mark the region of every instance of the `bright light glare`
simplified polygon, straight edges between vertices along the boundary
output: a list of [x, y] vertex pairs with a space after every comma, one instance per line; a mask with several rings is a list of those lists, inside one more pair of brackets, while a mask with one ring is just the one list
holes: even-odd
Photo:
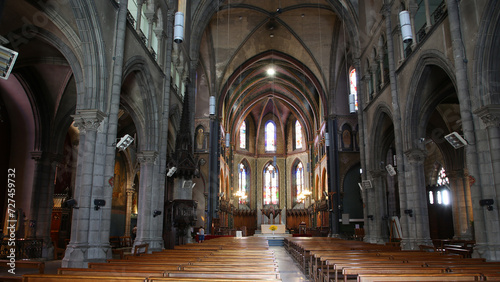
[[276, 72], [274, 68], [270, 68], [268, 69], [267, 70], [267, 74], [270, 76], [274, 76]]

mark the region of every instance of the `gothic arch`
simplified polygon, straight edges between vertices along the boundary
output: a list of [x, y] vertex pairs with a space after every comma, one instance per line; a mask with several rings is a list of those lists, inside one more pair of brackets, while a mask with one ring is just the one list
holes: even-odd
[[500, 19], [498, 16], [500, 13], [500, 2], [495, 0], [490, 0], [486, 6], [480, 22], [474, 54], [474, 58], [472, 84], [475, 91], [470, 91], [473, 108], [477, 108], [491, 104], [500, 104], [500, 87], [498, 82], [498, 78], [500, 73], [500, 55], [498, 51], [498, 46], [500, 46]]
[[128, 99], [122, 95], [120, 96], [131, 105], [129, 105], [131, 111], [129, 113], [133, 116], [137, 131], [140, 135], [142, 141], [139, 145], [141, 150], [159, 150], [158, 146], [159, 142], [159, 131], [158, 124], [160, 123], [159, 119], [157, 99], [155, 90], [149, 82], [153, 80], [145, 59], [141, 57], [135, 56], [127, 61], [124, 65], [124, 73], [123, 78], [124, 82], [132, 72], [136, 75], [138, 84], [140, 89], [140, 95], [142, 99], [142, 104], [139, 105], [134, 99]]
[[[402, 131], [405, 141], [406, 150], [413, 148], [419, 148], [419, 140], [426, 137], [426, 126], [432, 112], [439, 103], [443, 100], [443, 96], [456, 89], [456, 83], [454, 74], [453, 65], [442, 53], [434, 50], [428, 50], [423, 52], [419, 58], [412, 76], [406, 105], [406, 115], [402, 117], [406, 126], [403, 132]], [[450, 79], [453, 89], [445, 89], [446, 93], [440, 93], [440, 96], [435, 93], [422, 93], [422, 89], [425, 89], [424, 85], [428, 82], [426, 77], [429, 73], [429, 67], [436, 67], [442, 71]], [[421, 94], [427, 94], [426, 96]]]

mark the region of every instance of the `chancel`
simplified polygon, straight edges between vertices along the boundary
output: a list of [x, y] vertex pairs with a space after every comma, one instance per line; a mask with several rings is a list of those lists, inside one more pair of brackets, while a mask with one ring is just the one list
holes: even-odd
[[[264, 0], [102, 0], [34, 1], [0, 1], [0, 145], [0, 185], [1, 259], [13, 264], [17, 274], [2, 270], [0, 280], [21, 279], [22, 274], [45, 272], [25, 277], [26, 281], [55, 281], [63, 276], [70, 280], [125, 277], [151, 282], [156, 278], [291, 281], [328, 281], [342, 279], [389, 279], [409, 280], [411, 275], [433, 275], [434, 282], [450, 279], [499, 280], [500, 246], [500, 157], [499, 153], [500, 119], [500, 55], [496, 47], [500, 40], [500, 1], [418, 0]], [[348, 260], [364, 262], [357, 270]], [[175, 266], [156, 269], [158, 263]], [[396, 259], [409, 264], [397, 266]]]

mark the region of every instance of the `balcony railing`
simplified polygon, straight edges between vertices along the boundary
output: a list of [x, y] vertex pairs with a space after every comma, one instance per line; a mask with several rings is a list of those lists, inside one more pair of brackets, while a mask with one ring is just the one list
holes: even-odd
[[9, 246], [9, 240], [5, 239], [1, 241], [0, 250], [0, 259], [6, 259], [10, 254], [11, 248], [15, 248], [15, 260], [25, 259], [42, 258], [42, 253], [43, 239], [15, 239], [15, 246]]

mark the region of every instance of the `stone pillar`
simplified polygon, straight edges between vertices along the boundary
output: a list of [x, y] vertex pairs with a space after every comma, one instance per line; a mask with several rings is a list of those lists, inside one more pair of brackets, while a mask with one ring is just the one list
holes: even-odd
[[370, 71], [372, 83], [373, 96], [376, 96], [377, 94], [377, 62], [374, 60], [372, 65], [370, 67]]
[[86, 268], [89, 261], [104, 261], [112, 257], [109, 241], [102, 238], [109, 237], [109, 219], [102, 218], [103, 208], [111, 209], [111, 203], [106, 203], [105, 207], [95, 210], [94, 205], [94, 199], [101, 196], [99, 192], [102, 192], [104, 166], [102, 165], [104, 158], [102, 151], [98, 143], [98, 129], [105, 117], [105, 114], [98, 110], [79, 110], [73, 117], [75, 121], [74, 123], [80, 130], [80, 146], [78, 158], [77, 172], [74, 197], [77, 202], [77, 206], [73, 210], [71, 233], [71, 239], [66, 249], [65, 256], [62, 262], [62, 267], [79, 268]]
[[28, 227], [28, 237], [33, 238], [42, 239], [43, 241], [42, 258], [53, 259], [53, 252], [54, 248], [50, 234], [51, 223], [53, 203], [54, 181], [56, 167], [56, 163], [59, 158], [55, 155], [47, 153], [43, 153], [39, 151], [31, 152], [32, 157], [35, 161], [35, 179], [33, 187], [32, 205], [30, 215]]
[[132, 187], [130, 187], [126, 189], [127, 199], [126, 213], [125, 224], [125, 236], [129, 236], [131, 233], [131, 220], [132, 208], [132, 204], [133, 196], [135, 192], [135, 190], [132, 183]]
[[458, 171], [447, 171], [446, 173], [449, 180], [452, 191], [453, 199], [452, 207], [453, 211], [453, 215], [454, 235], [457, 239], [472, 240], [471, 220], [473, 220], [472, 215], [472, 205], [470, 195], [470, 188], [468, 178], [462, 170]]
[[408, 160], [407, 171], [408, 178], [406, 184], [406, 191], [400, 191], [400, 193], [405, 193], [407, 200], [401, 203], [402, 214], [401, 215], [401, 224], [403, 231], [402, 247], [405, 249], [418, 249], [418, 245], [422, 244], [427, 245], [432, 245], [430, 238], [428, 215], [427, 201], [425, 185], [424, 162], [426, 156], [425, 151], [418, 149], [411, 149], [405, 152], [405, 153]]
[[380, 72], [380, 89], [385, 83], [384, 72], [383, 55], [385, 51], [383, 48], [380, 48], [379, 50], [379, 54], [377, 58], [378, 62], [379, 62]]
[[430, 10], [429, 5], [429, 0], [424, 0], [425, 8], [426, 20], [426, 24], [425, 31], [428, 32], [432, 26]]
[[141, 27], [142, 9], [143, 4], [144, 0], [137, 0], [137, 7], [136, 24], [136, 31], [138, 34], [142, 34]]
[[[387, 172], [381, 169], [377, 169], [368, 171], [372, 178], [373, 189], [369, 189], [367, 192], [368, 197], [367, 202], [370, 204], [369, 213], [364, 215], [365, 221], [365, 225], [369, 225], [369, 235], [370, 243], [382, 244], [388, 241], [387, 230], [388, 226], [386, 221], [382, 219], [386, 212], [387, 209], [386, 204], [386, 183], [385, 179]], [[371, 219], [367, 218], [368, 214], [373, 217]]]
[[145, 15], [148, 22], [148, 32], [146, 45], [149, 51], [150, 50], [151, 50], [152, 45], [153, 27], [153, 23], [155, 20], [155, 16], [154, 12], [150, 12], [148, 11]]
[[415, 50], [415, 48], [417, 44], [417, 40], [415, 28], [415, 16], [418, 9], [418, 5], [416, 3], [412, 3], [409, 5], [409, 9], [411, 21], [411, 28], [413, 40], [412, 43], [412, 50]]
[[161, 28], [157, 28], [159, 29], [155, 29], [154, 32], [157, 37], [158, 43], [157, 58], [157, 62], [159, 65], [161, 69], [163, 69], [164, 63], [164, 55], [165, 41], [166, 35]]
[[137, 154], [137, 158], [140, 164], [139, 199], [138, 207], [137, 236], [134, 245], [149, 243], [149, 251], [161, 250], [163, 247], [163, 241], [160, 233], [159, 236], [154, 231], [156, 226], [162, 226], [163, 214], [160, 216], [153, 216], [154, 210], [163, 211], [163, 207], [158, 207], [157, 195], [156, 191], [159, 187], [153, 187], [153, 182], [155, 161], [158, 156], [157, 151], [143, 151]]

